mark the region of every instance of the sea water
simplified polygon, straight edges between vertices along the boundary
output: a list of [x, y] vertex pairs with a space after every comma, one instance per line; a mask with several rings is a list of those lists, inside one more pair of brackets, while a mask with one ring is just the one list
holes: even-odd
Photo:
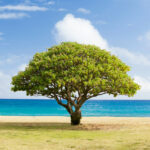
[[[82, 111], [82, 116], [104, 116], [125, 117], [150, 117], [150, 100], [89, 100], [85, 102], [81, 109]], [[67, 113], [66, 109], [59, 105], [57, 103], [55, 100], [47, 100], [19, 99], [0, 99], [0, 116], [69, 116], [68, 111]]]

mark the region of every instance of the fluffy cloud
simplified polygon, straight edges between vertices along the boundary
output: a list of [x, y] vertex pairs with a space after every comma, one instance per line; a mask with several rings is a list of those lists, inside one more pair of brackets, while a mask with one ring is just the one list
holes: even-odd
[[113, 54], [114, 54], [125, 60], [127, 60], [129, 63], [137, 65], [141, 65], [150, 66], [150, 60], [142, 54], [140, 53], [133, 53], [128, 50], [128, 49], [117, 47], [112, 47], [110, 48], [109, 48]]
[[18, 94], [11, 91], [11, 76], [7, 74], [0, 71], [0, 84], [1, 82], [0, 87], [0, 98], [14, 98], [12, 97], [18, 98], [22, 98], [23, 95], [26, 95], [22, 93], [24, 92], [19, 93], [19, 96]]
[[139, 76], [135, 75], [134, 77], [134, 81], [140, 85], [141, 87], [141, 89], [137, 91], [137, 93], [133, 96], [135, 97], [129, 97], [131, 98], [124, 96], [118, 96], [115, 98], [111, 95], [106, 95], [108, 94], [100, 96], [92, 98], [95, 99], [101, 99], [99, 98], [104, 99], [110, 99], [108, 100], [113, 99], [122, 99], [126, 100], [127, 99], [132, 99], [130, 100], [135, 99], [141, 99], [139, 100], [144, 99], [146, 100], [147, 98], [149, 101], [150, 91], [150, 78], [146, 78]]
[[23, 64], [19, 66], [18, 69], [20, 71], [24, 71], [27, 66], [27, 64]]
[[18, 73], [20, 71], [24, 71], [24, 70], [27, 65], [26, 65], [29, 61], [31, 58], [31, 56], [26, 56], [24, 55], [20, 56], [14, 55], [10, 55], [6, 57], [4, 56], [0, 56], [0, 98], [43, 98], [45, 97], [28, 96], [27, 97], [25, 92], [13, 92], [12, 93], [11, 88], [12, 84], [11, 86], [12, 77]]
[[[15, 13], [9, 12], [9, 13], [5, 11], [29, 11], [27, 12], [31, 11], [35, 11], [33, 12], [38, 11], [45, 11], [48, 9], [44, 7], [40, 7], [35, 5], [26, 5], [22, 4], [20, 5], [12, 5], [0, 6], [0, 12], [4, 12], [2, 13], [0, 13], [0, 19], [17, 19], [27, 17], [29, 17], [29, 15], [25, 13], [21, 12], [23, 13], [19, 13], [13, 12]], [[25, 3], [30, 3], [30, 1], [28, 0], [26, 0]]]
[[[136, 65], [146, 65], [144, 66], [150, 65], [150, 62], [144, 55], [130, 52], [129, 50], [123, 48], [115, 47], [108, 45], [108, 42], [103, 38], [99, 32], [92, 24], [89, 20], [79, 18], [75, 18], [72, 14], [68, 14], [60, 21], [56, 23], [54, 32], [55, 38], [58, 43], [64, 41], [73, 41], [86, 44], [93, 44], [105, 49], [109, 50], [120, 57], [125, 59], [125, 61], [129, 62]], [[0, 97], [3, 98], [24, 98], [26, 97], [24, 92], [23, 92], [14, 93], [10, 91], [11, 84], [10, 86], [12, 74], [2, 73], [4, 72], [0, 71]], [[135, 81], [141, 85], [141, 91], [138, 91], [138, 94], [133, 98], [146, 98], [146, 94], [150, 96], [150, 79], [148, 78], [144, 78], [138, 75], [135, 76]], [[18, 72], [19, 71], [24, 70], [26, 62], [22, 62], [25, 64], [19, 65], [13, 72], [13, 74]], [[109, 99], [114, 97], [106, 95], [101, 97], [103, 99]], [[10, 58], [5, 60], [7, 61], [5, 62], [13, 64], [12, 63], [12, 59]], [[122, 98], [126, 99], [127, 97], [123, 96], [125, 97], [116, 97], [121, 99]]]
[[12, 87], [11, 83], [12, 79], [12, 75], [6, 74], [8, 73], [2, 73], [4, 72], [0, 71], [0, 84], [1, 82], [0, 87], [0, 98], [30, 98], [28, 99], [33, 98], [31, 99], [36, 98], [45, 98], [43, 97], [30, 96], [26, 96], [26, 93], [24, 92], [12, 92], [11, 89], [11, 85]]
[[148, 93], [150, 93], [150, 79], [142, 78], [144, 77], [139, 76], [135, 75], [137, 76], [134, 76], [135, 81], [140, 85], [141, 85], [141, 92]]
[[[54, 32], [55, 38], [57, 43], [64, 41], [73, 41], [86, 44], [93, 44], [98, 46], [104, 49], [106, 49], [110, 51], [114, 54], [118, 56], [126, 62], [131, 64], [135, 66], [133, 67], [138, 67], [138, 65], [146, 66], [150, 66], [150, 61], [147, 57], [140, 53], [134, 52], [132, 52], [127, 49], [118, 47], [114, 47], [108, 44], [108, 43], [101, 35], [98, 31], [91, 23], [89, 20], [87, 20], [80, 18], [75, 18], [72, 14], [68, 14], [60, 21], [56, 23]], [[144, 78], [140, 76], [135, 76], [135, 81], [141, 85], [142, 89], [143, 90], [137, 92], [139, 93], [133, 98], [138, 98], [136, 99], [143, 98], [147, 98], [143, 96], [148, 95], [150, 96], [150, 80]], [[103, 96], [104, 99], [112, 98], [114, 97], [110, 96], [106, 95], [107, 96]], [[128, 97], [122, 96], [120, 96], [116, 98], [125, 99]], [[143, 95], [143, 92], [147, 94]], [[147, 34], [147, 38], [148, 40], [148, 36]]]
[[10, 89], [10, 85], [11, 81], [10, 80], [10, 76], [6, 74], [5, 74], [2, 72], [0, 72], [0, 84], [1, 82], [0, 87], [0, 98], [4, 98], [5, 95], [7, 97], [9, 94]]
[[90, 12], [91, 11], [84, 8], [78, 8], [77, 11], [84, 14], [89, 14]]
[[103, 49], [108, 49], [108, 45], [106, 40], [104, 39], [98, 31], [91, 23], [89, 20], [79, 18], [75, 18], [72, 14], [69, 14], [65, 16], [64, 19], [56, 23], [55, 28], [54, 35], [55, 33], [55, 38], [58, 43], [64, 41], [73, 41], [86, 44], [93, 44], [98, 46], [102, 48]]
[[55, 36], [56, 42], [61, 43], [59, 42], [66, 41], [73, 41], [85, 44], [91, 44], [96, 45], [104, 49], [110, 50], [113, 54], [117, 55], [122, 58], [126, 60], [128, 62], [135, 65], [143, 65], [150, 66], [150, 60], [142, 54], [140, 53], [134, 53], [124, 48], [116, 47], [114, 47], [108, 44], [108, 43], [102, 36], [99, 32], [92, 24], [89, 20], [79, 18], [75, 18], [72, 14], [67, 14], [64, 18], [64, 19], [56, 23], [55, 28], [54, 34]]
[[21, 5], [7, 5], [5, 6], [0, 6], [0, 11], [9, 10], [22, 11], [45, 11], [48, 9], [44, 7], [35, 6]]
[[29, 17], [29, 15], [25, 13], [4, 13], [0, 14], [0, 19], [17, 19], [27, 17]]

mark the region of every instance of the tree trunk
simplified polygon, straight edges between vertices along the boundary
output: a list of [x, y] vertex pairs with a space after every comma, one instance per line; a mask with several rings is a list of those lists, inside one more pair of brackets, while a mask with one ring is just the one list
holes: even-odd
[[80, 123], [81, 115], [81, 111], [79, 110], [80, 111], [76, 111], [72, 113], [71, 114], [71, 125], [79, 125]]

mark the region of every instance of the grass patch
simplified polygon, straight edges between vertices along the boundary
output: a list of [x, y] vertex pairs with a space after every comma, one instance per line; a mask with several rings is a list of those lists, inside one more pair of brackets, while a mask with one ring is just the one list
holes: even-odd
[[23, 124], [17, 123], [10, 124], [6, 123], [4, 124], [0, 124], [0, 150], [52, 150], [108, 150], [150, 150], [150, 127], [144, 125], [138, 126], [132, 126], [110, 125], [91, 125], [86, 124], [78, 126], [71, 126], [70, 124], [60, 123], [43, 124], [33, 123], [28, 124], [22, 123]]

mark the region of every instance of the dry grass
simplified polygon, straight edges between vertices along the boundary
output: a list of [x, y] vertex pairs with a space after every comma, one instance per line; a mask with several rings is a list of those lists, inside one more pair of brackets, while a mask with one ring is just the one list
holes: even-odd
[[97, 123], [91, 124], [82, 122], [84, 123], [79, 126], [72, 126], [68, 123], [55, 123], [41, 122], [43, 123], [37, 122], [30, 122], [26, 123], [22, 122], [21, 123], [17, 122], [11, 122], [5, 123], [7, 122], [0, 123], [0, 150], [150, 150], [150, 125], [149, 121], [138, 119], [138, 123], [131, 120], [128, 122], [126, 122], [126, 117], [125, 120], [117, 122], [117, 117], [113, 122], [111, 118], [107, 118], [107, 121], [102, 120], [101, 123]]

